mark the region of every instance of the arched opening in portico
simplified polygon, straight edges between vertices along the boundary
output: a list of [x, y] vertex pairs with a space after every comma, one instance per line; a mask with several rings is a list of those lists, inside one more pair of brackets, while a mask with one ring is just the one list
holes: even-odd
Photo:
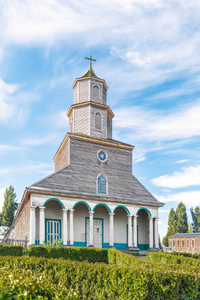
[[102, 204], [99, 204], [94, 207], [93, 224], [93, 229], [94, 243], [94, 247], [103, 248], [108, 248], [109, 246], [109, 213], [111, 213], [111, 212], [110, 208], [106, 205]]
[[116, 249], [123, 250], [127, 248], [128, 246], [128, 220], [127, 216], [128, 212], [127, 209], [121, 206], [118, 206], [114, 211], [115, 215], [114, 216], [114, 246]]
[[140, 250], [147, 250], [149, 247], [149, 216], [150, 218], [149, 212], [145, 209], [140, 209], [137, 214], [138, 215], [137, 226], [137, 245]]
[[62, 211], [63, 207], [61, 203], [59, 201], [55, 200], [51, 199], [53, 200], [46, 201], [45, 205], [44, 203], [45, 211], [45, 242], [47, 243], [51, 243], [55, 240], [60, 240], [62, 237], [62, 228], [63, 216]]
[[83, 247], [87, 246], [87, 224], [89, 217], [90, 206], [86, 203], [82, 202], [78, 202], [80, 203], [76, 203], [73, 207], [74, 211], [74, 218], [73, 222], [74, 230], [74, 246]]

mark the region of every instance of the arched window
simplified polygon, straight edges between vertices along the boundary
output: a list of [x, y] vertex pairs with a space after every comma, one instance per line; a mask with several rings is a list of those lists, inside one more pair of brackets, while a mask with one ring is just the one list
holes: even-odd
[[98, 85], [93, 85], [92, 92], [92, 98], [95, 100], [100, 100], [100, 89]]
[[102, 117], [100, 113], [98, 112], [95, 113], [95, 117], [94, 124], [95, 130], [100, 130], [101, 132], [102, 128]]
[[101, 174], [99, 176], [98, 174], [97, 181], [97, 193], [100, 194], [107, 194], [107, 180], [105, 176]]

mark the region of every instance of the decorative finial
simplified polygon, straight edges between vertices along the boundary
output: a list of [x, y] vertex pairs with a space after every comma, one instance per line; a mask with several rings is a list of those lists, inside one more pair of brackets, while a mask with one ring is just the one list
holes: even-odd
[[93, 60], [91, 55], [90, 58], [85, 57], [85, 59], [91, 60], [90, 61], [90, 70], [92, 67], [92, 61], [96, 61], [94, 58]]

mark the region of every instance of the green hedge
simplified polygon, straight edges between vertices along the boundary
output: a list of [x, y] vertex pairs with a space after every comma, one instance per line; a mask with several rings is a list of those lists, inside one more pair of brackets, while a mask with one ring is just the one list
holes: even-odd
[[0, 256], [8, 256], [6, 255], [15, 256], [22, 256], [24, 251], [24, 248], [21, 246], [16, 246], [4, 245], [0, 245]]
[[91, 263], [102, 262], [108, 264], [115, 264], [119, 266], [136, 267], [134, 266], [141, 267], [145, 267], [146, 269], [163, 270], [173, 270], [180, 271], [178, 270], [188, 271], [192, 270], [194, 272], [199, 272], [199, 267], [197, 266], [169, 265], [164, 264], [166, 263], [155, 262], [141, 259], [138, 257], [128, 254], [122, 252], [117, 250], [111, 249], [88, 248], [86, 247], [60, 247], [38, 246], [31, 246], [29, 249], [29, 256], [43, 257], [48, 258], [58, 258], [69, 259], [73, 261], [87, 261]]
[[[193, 253], [195, 254], [183, 252], [170, 252], [171, 255], [175, 255], [178, 256], [176, 255], [180, 256], [189, 257], [193, 258], [200, 259], [200, 254], [197, 254]], [[165, 252], [168, 254], [170, 253]]]
[[0, 266], [1, 270], [0, 275], [0, 291], [1, 299], [61, 299], [96, 299], [147, 300], [151, 299], [156, 300], [196, 299], [200, 299], [200, 275], [194, 272], [163, 270], [164, 271], [148, 269], [144, 267], [138, 266], [127, 267], [123, 266], [109, 265], [102, 263], [74, 262], [69, 260], [40, 258], [34, 257], [0, 257]]
[[60, 258], [73, 260], [78, 261], [83, 261], [87, 260], [89, 262], [101, 262], [108, 263], [108, 249], [92, 248], [94, 247], [88, 248], [90, 247], [59, 247], [39, 246], [33, 246], [29, 247], [29, 256], [43, 257], [50, 258]]
[[179, 255], [169, 254], [162, 253], [158, 252], [159, 253], [153, 252], [149, 252], [146, 257], [147, 260], [162, 263], [169, 264], [184, 265], [184, 267], [187, 265], [196, 267], [200, 267], [200, 260], [194, 258], [188, 257], [184, 257]]

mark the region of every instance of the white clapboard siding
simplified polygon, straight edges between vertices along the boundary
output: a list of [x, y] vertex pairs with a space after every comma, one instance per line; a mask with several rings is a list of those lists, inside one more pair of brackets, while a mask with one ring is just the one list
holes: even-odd
[[104, 86], [103, 91], [103, 104], [105, 104], [106, 106], [107, 102], [107, 91]]
[[84, 106], [86, 107], [75, 108], [74, 111], [74, 132], [76, 133], [80, 133], [89, 135], [89, 106]]
[[85, 81], [80, 81], [79, 84], [79, 101], [80, 103], [89, 101], [89, 80], [83, 80]]
[[68, 150], [69, 148], [68, 141], [67, 141], [64, 147], [57, 160], [55, 164], [55, 171], [57, 171], [62, 168], [68, 165], [69, 161], [69, 150]]
[[109, 114], [108, 112], [107, 115], [107, 138], [112, 139], [112, 119], [110, 115]]

